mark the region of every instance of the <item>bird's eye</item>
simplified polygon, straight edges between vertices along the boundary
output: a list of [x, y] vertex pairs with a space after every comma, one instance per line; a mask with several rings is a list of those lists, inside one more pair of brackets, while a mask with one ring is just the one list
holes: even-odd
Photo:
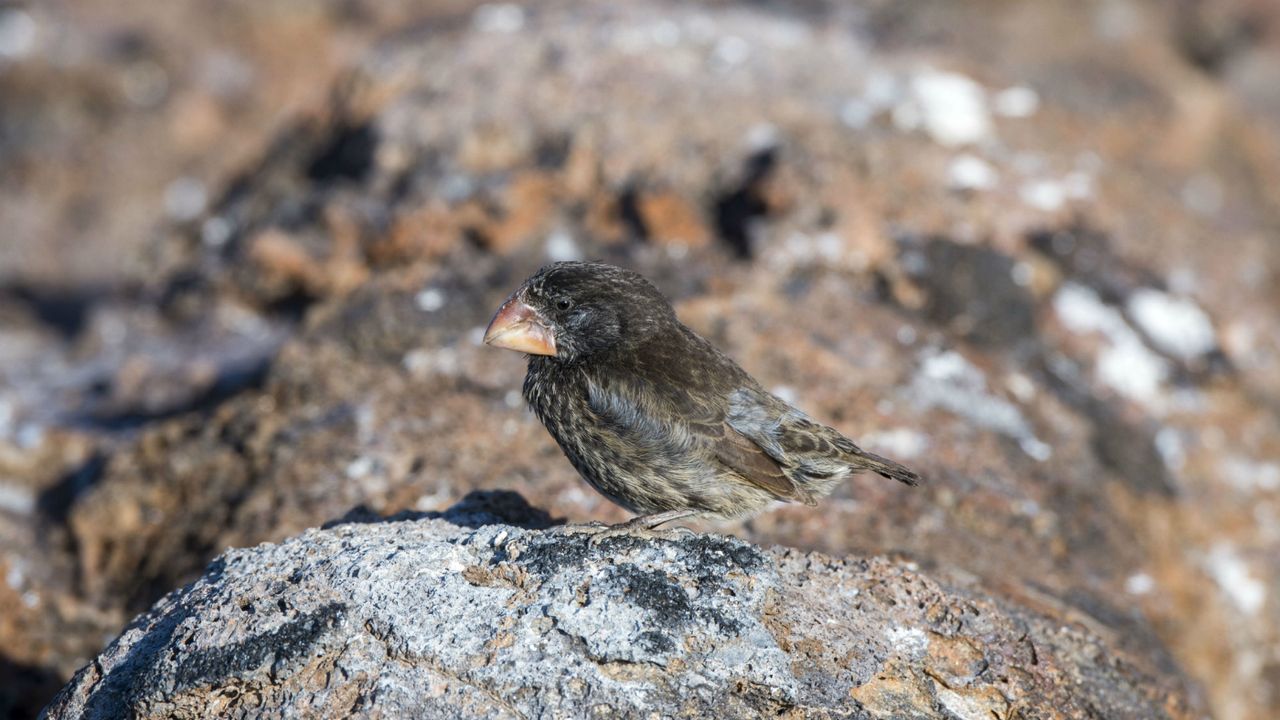
[[556, 307], [560, 310], [564, 311], [570, 309], [572, 303], [569, 299], [565, 298], [561, 298], [556, 301]]

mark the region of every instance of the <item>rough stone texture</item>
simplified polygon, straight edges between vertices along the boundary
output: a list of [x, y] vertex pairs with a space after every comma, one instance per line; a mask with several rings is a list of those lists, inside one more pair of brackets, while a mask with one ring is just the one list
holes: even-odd
[[[1032, 610], [994, 599], [976, 588], [944, 583], [903, 561], [842, 559], [781, 549], [765, 550], [729, 537], [687, 534], [668, 539], [609, 537], [597, 542], [561, 528], [526, 531], [484, 511], [491, 498], [479, 497], [440, 518], [355, 524], [308, 531], [281, 544], [231, 551], [215, 560], [198, 581], [165, 597], [79, 674], [50, 706], [47, 718], [340, 716], [441, 718], [664, 717], [844, 717], [887, 718], [1094, 717], [1143, 719], [1198, 717], [1177, 677], [1145, 655], [1129, 655], [1062, 607]], [[532, 513], [501, 494], [496, 499], [526, 518]]]
[[[271, 0], [230, 6], [180, 2], [103, 14], [88, 4], [29, 4], [21, 9], [40, 31], [30, 55], [0, 60], [0, 191], [0, 413], [0, 709], [28, 716], [136, 614], [194, 577], [224, 549], [280, 540], [337, 518], [444, 509], [474, 489], [512, 488], [558, 517], [615, 521], [625, 516], [586, 488], [518, 401], [521, 360], [479, 347], [476, 333], [511, 286], [548, 258], [591, 255], [648, 273], [677, 301], [677, 311], [766, 384], [863, 443], [923, 469], [930, 481], [913, 492], [857, 477], [819, 508], [784, 507], [747, 522], [698, 528], [835, 556], [891, 554], [940, 577], [970, 575], [1011, 606], [1059, 609], [1172, 678], [1185, 669], [1222, 720], [1280, 716], [1280, 243], [1279, 5], [1259, 0], [921, 3], [548, 2], [526, 7]], [[205, 204], [188, 218], [189, 183], [176, 184], [177, 216], [165, 210], [165, 188], [185, 176], [204, 182]], [[334, 81], [328, 58], [361, 57]]]

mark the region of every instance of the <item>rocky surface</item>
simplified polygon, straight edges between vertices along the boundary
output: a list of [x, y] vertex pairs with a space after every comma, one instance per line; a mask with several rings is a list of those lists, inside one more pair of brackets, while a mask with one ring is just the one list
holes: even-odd
[[847, 717], [884, 718], [1095, 717], [1143, 719], [1198, 717], [1181, 682], [1158, 653], [1128, 654], [1062, 605], [1029, 609], [932, 576], [903, 561], [846, 559], [755, 546], [723, 536], [682, 534], [654, 539], [624, 536], [599, 539], [558, 528], [528, 531], [492, 514], [495, 501], [528, 520], [532, 514], [514, 495], [476, 496], [440, 518], [355, 524], [308, 531], [284, 543], [232, 551], [216, 559], [198, 581], [167, 596], [127, 628], [49, 707], [47, 718], [324, 716], [450, 718], [650, 717]]
[[0, 301], [0, 709], [30, 716], [137, 613], [192, 579], [224, 549], [281, 540], [342, 516], [442, 510], [475, 489], [507, 488], [572, 521], [625, 517], [586, 488], [518, 400], [522, 362], [479, 346], [478, 331], [509, 288], [547, 259], [584, 256], [624, 263], [653, 277], [676, 301], [679, 315], [742, 362], [762, 382], [871, 448], [910, 462], [930, 479], [914, 492], [858, 477], [818, 508], [784, 507], [746, 522], [698, 527], [838, 557], [890, 554], [936, 577], [970, 577], [1010, 608], [1057, 608], [1176, 686], [1180, 667], [1224, 720], [1280, 715], [1280, 282], [1280, 114], [1277, 10], [1265, 2], [828, 3], [641, 3], [452, 4], [254, 2], [211, 21], [203, 3], [166, 3], [166, 12], [102, 13], [50, 4], [0, 7], [0, 90], [0, 155], [14, 171], [1, 174]]

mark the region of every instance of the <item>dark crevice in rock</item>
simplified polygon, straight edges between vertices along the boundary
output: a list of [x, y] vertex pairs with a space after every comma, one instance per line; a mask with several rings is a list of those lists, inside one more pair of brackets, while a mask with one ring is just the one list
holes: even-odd
[[265, 312], [272, 317], [285, 320], [294, 324], [301, 323], [312, 306], [320, 300], [319, 296], [300, 287], [293, 289], [286, 294], [271, 299], [264, 307]]
[[106, 456], [101, 453], [96, 453], [74, 470], [64, 475], [58, 482], [41, 492], [37, 499], [36, 507], [40, 514], [46, 521], [59, 525], [65, 524], [75, 500], [84, 492], [94, 486], [102, 476], [106, 466]]
[[639, 208], [639, 200], [640, 190], [637, 183], [633, 182], [626, 187], [618, 196], [618, 211], [619, 217], [623, 223], [638, 240], [646, 241], [650, 239], [650, 230]]
[[1174, 23], [1175, 46], [1187, 61], [1206, 73], [1217, 76], [1224, 74], [1232, 60], [1245, 53], [1265, 38], [1265, 18], [1261, 10], [1238, 9], [1232, 10], [1202, 2], [1183, 3]]
[[359, 182], [366, 178], [373, 166], [373, 160], [378, 142], [377, 130], [369, 123], [349, 124], [342, 122], [331, 130], [329, 139], [307, 166], [305, 173], [308, 179], [318, 183], [346, 180]]
[[66, 340], [73, 340], [78, 337], [87, 324], [92, 310], [114, 299], [136, 294], [136, 289], [87, 286], [61, 287], [24, 280], [16, 280], [0, 286], [0, 302], [11, 302], [28, 310], [37, 321], [53, 330]]
[[150, 424], [190, 414], [208, 414], [232, 398], [262, 388], [274, 359], [274, 352], [240, 362], [228, 363], [219, 369], [215, 378], [203, 391], [189, 397], [185, 397], [177, 404], [156, 408], [128, 408], [120, 410], [110, 409], [86, 412], [68, 419], [69, 426], [108, 432], [121, 432], [141, 428]]
[[719, 238], [728, 245], [733, 254], [740, 259], [751, 259], [754, 253], [752, 234], [754, 224], [768, 213], [768, 205], [763, 194], [763, 186], [778, 165], [778, 147], [768, 147], [753, 154], [747, 159], [740, 181], [733, 187], [718, 195], [713, 202], [713, 215]]
[[0, 716], [14, 720], [24, 720], [37, 717], [43, 705], [43, 700], [53, 697], [65, 680], [55, 669], [16, 661], [4, 654], [0, 653]]
[[563, 167], [572, 149], [573, 136], [569, 133], [558, 133], [554, 134], [541, 136], [534, 147], [533, 158], [536, 166], [545, 170], [557, 170]]

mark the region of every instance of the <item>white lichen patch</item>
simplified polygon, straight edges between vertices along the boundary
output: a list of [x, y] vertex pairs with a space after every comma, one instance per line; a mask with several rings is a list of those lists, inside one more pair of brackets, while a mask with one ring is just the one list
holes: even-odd
[[948, 712], [962, 720], [987, 720], [1003, 716], [999, 711], [1005, 709], [1005, 705], [995, 706], [985, 698], [963, 695], [940, 684], [937, 688], [937, 695], [938, 699]]
[[1151, 592], [1155, 587], [1155, 579], [1149, 574], [1140, 572], [1132, 575], [1127, 578], [1124, 585], [1126, 592], [1133, 595], [1145, 595]]
[[882, 112], [893, 109], [901, 102], [903, 94], [902, 84], [896, 76], [884, 71], [873, 71], [866, 81], [861, 95], [850, 98], [843, 103], [838, 113], [840, 121], [847, 127], [854, 129], [864, 129], [875, 116]]
[[546, 252], [549, 259], [553, 261], [572, 261], [582, 259], [583, 254], [575, 239], [568, 231], [561, 229], [553, 232], [548, 236], [546, 243]]
[[859, 436], [862, 445], [875, 451], [881, 451], [899, 459], [909, 459], [921, 456], [929, 446], [928, 439], [923, 433], [907, 428], [895, 428], [890, 430], [875, 432]]
[[1065, 205], [1068, 198], [1067, 190], [1063, 183], [1055, 179], [1037, 179], [1024, 184], [1019, 190], [1019, 196], [1024, 203], [1036, 209], [1047, 212], [1057, 211]]
[[349, 462], [346, 468], [346, 474], [349, 479], [355, 480], [362, 479], [372, 474], [377, 468], [377, 460], [368, 456], [361, 456]]
[[1099, 360], [1098, 371], [1103, 382], [1116, 389], [1151, 405], [1157, 405], [1160, 398], [1160, 387], [1168, 372], [1166, 363], [1137, 340], [1117, 343], [1103, 353]]
[[440, 310], [444, 306], [446, 299], [445, 293], [441, 290], [436, 288], [427, 288], [418, 293], [415, 297], [415, 303], [420, 310], [430, 313]]
[[910, 80], [911, 96], [894, 109], [895, 124], [902, 129], [912, 129], [916, 126], [922, 127], [935, 142], [948, 147], [956, 147], [980, 142], [992, 136], [992, 125], [984, 88], [969, 77], [958, 73], [928, 70], [915, 74]]
[[454, 376], [463, 373], [463, 364], [458, 351], [453, 348], [446, 347], [435, 349], [429, 349], [421, 348], [412, 350], [405, 354], [402, 360], [403, 367], [413, 376], [417, 378], [422, 378], [435, 375]]
[[987, 190], [994, 188], [998, 184], [999, 178], [998, 173], [990, 163], [974, 155], [965, 153], [960, 155], [953, 159], [948, 168], [948, 186], [954, 189], [970, 191]]
[[713, 58], [722, 68], [726, 68], [742, 64], [751, 56], [751, 45], [744, 38], [734, 35], [728, 35], [720, 38], [715, 42], [713, 49]]
[[27, 57], [37, 48], [39, 35], [39, 26], [32, 16], [20, 8], [2, 8], [0, 12], [0, 59], [16, 60]]
[[1056, 314], [1067, 329], [1077, 333], [1100, 333], [1108, 339], [1108, 345], [1098, 354], [1096, 371], [1101, 382], [1127, 397], [1154, 406], [1160, 399], [1162, 384], [1168, 376], [1169, 370], [1166, 360], [1150, 350], [1126, 321], [1119, 311], [1103, 302], [1093, 290], [1078, 284], [1068, 282], [1054, 295], [1053, 304]]
[[1267, 592], [1266, 585], [1254, 577], [1247, 563], [1240, 557], [1235, 548], [1226, 543], [1220, 543], [1211, 550], [1206, 559], [1207, 569], [1218, 585], [1237, 608], [1247, 614], [1255, 614], [1261, 610], [1266, 602]]
[[860, 271], [867, 267], [868, 261], [864, 253], [855, 248], [849, 248], [838, 234], [831, 232], [809, 233], [797, 232], [789, 235], [770, 256], [784, 267], [802, 266], [814, 264]]
[[684, 40], [684, 30], [679, 24], [669, 19], [664, 19], [654, 22], [638, 22], [633, 25], [616, 28], [612, 36], [612, 44], [623, 53], [636, 54], [656, 49], [668, 49], [678, 47]]
[[174, 180], [167, 185], [164, 194], [164, 205], [167, 215], [174, 220], [182, 222], [193, 220], [203, 213], [208, 201], [208, 193], [205, 186], [199, 179], [185, 176]]
[[1024, 374], [1020, 372], [1013, 372], [1005, 377], [1004, 382], [1005, 386], [1014, 396], [1020, 402], [1027, 403], [1033, 400], [1036, 395], [1036, 388], [1034, 382]]
[[911, 657], [921, 657], [927, 650], [930, 642], [924, 631], [918, 628], [911, 628], [894, 625], [886, 629], [886, 639], [895, 652]]
[[0, 509], [19, 515], [29, 515], [35, 510], [36, 497], [29, 489], [22, 487], [5, 483], [0, 483]]
[[512, 34], [521, 30], [524, 26], [526, 18], [524, 8], [514, 3], [492, 3], [482, 5], [476, 9], [472, 17], [473, 26], [478, 32], [501, 34]]
[[1129, 298], [1125, 306], [1133, 320], [1160, 350], [1184, 360], [1194, 359], [1212, 351], [1217, 345], [1215, 330], [1208, 316], [1198, 305], [1188, 298], [1175, 296], [1150, 288], [1139, 288]]
[[16, 425], [17, 411], [17, 403], [12, 399], [5, 397], [0, 397], [0, 438], [9, 438], [13, 436]]
[[992, 102], [995, 113], [1003, 117], [1020, 119], [1030, 117], [1038, 111], [1040, 104], [1039, 94], [1032, 88], [1025, 86], [1013, 86], [998, 92], [994, 97]]
[[1154, 444], [1166, 467], [1172, 471], [1177, 471], [1182, 469], [1186, 462], [1186, 452], [1181, 435], [1177, 429], [1170, 427], [1164, 427], [1157, 432], [1154, 438]]
[[6, 585], [13, 590], [20, 590], [25, 583], [26, 577], [20, 559], [14, 559], [5, 574]]
[[921, 363], [920, 370], [913, 379], [910, 391], [916, 403], [923, 408], [939, 407], [970, 420], [980, 426], [1015, 439], [1027, 454], [1037, 460], [1047, 460], [1053, 448], [1036, 437], [1029, 423], [1016, 405], [989, 392], [986, 379], [981, 370], [954, 350], [925, 355]]
[[794, 387], [787, 385], [778, 385], [771, 388], [771, 393], [781, 399], [785, 402], [793, 404], [797, 402], [798, 396]]
[[1280, 464], [1272, 462], [1261, 462], [1245, 457], [1232, 455], [1221, 462], [1222, 473], [1229, 483], [1235, 487], [1246, 492], [1267, 491], [1274, 491], [1280, 489]]

